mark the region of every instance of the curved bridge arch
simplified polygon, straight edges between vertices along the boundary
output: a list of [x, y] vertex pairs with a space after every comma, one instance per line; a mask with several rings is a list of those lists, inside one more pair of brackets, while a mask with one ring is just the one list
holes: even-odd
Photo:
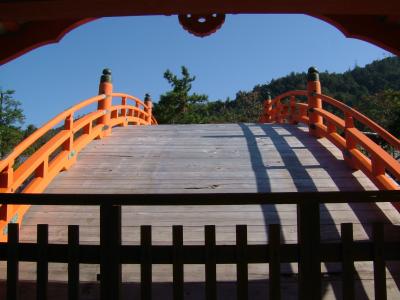
[[[152, 114], [152, 103], [149, 97], [142, 101], [137, 97], [122, 93], [113, 93], [111, 82], [101, 82], [100, 89], [110, 93], [95, 96], [84, 100], [59, 114], [33, 133], [19, 144], [15, 148], [5, 159], [0, 161], [0, 193], [42, 193], [56, 175], [69, 168], [76, 162], [77, 154], [88, 144], [95, 139], [101, 139], [111, 134], [112, 127], [134, 125], [156, 125], [157, 121]], [[30, 206], [24, 205], [0, 205], [0, 240], [4, 240], [7, 234], [5, 230], [7, 222], [19, 223]], [[29, 157], [24, 158], [25, 151], [60, 123], [63, 123], [56, 134]], [[76, 113], [92, 104], [97, 104], [97, 109], [78, 118], [73, 118]], [[120, 104], [112, 104], [112, 98], [120, 99]], [[19, 158], [23, 162], [16, 164]]]
[[[264, 110], [260, 118], [260, 122], [289, 123], [293, 124], [302, 123], [308, 125], [311, 134], [318, 138], [325, 137], [343, 152], [344, 159], [352, 169], [360, 169], [380, 190], [400, 190], [400, 162], [397, 160], [377, 143], [370, 138], [371, 132], [369, 132], [369, 136], [356, 126], [356, 122], [372, 131], [373, 135], [378, 137], [395, 150], [400, 152], [400, 140], [363, 114], [340, 101], [326, 95], [322, 94], [318, 73], [314, 68], [309, 68], [308, 90], [299, 90], [286, 92], [272, 99], [267, 99], [264, 103]], [[299, 97], [307, 100], [306, 102], [298, 99]]]
[[[142, 125], [152, 125], [157, 123], [152, 114], [152, 103], [148, 95], [143, 102], [136, 97], [121, 93], [113, 93], [112, 88], [110, 71], [105, 69], [101, 78], [100, 94], [85, 100], [66, 110], [51, 120], [18, 145], [8, 157], [0, 162], [0, 193], [41, 193], [59, 172], [66, 170], [76, 161], [77, 154], [89, 143], [95, 139], [100, 139], [109, 135], [113, 126]], [[261, 123], [275, 122], [296, 124], [303, 123], [308, 125], [310, 134], [318, 138], [325, 137], [335, 145], [343, 154], [344, 159], [352, 169], [361, 169], [369, 179], [381, 190], [400, 190], [400, 163], [384, 149], [356, 126], [358, 122], [367, 127], [397, 151], [400, 151], [400, 141], [376, 123], [357, 111], [337, 100], [322, 94], [317, 70], [311, 67], [308, 74], [307, 90], [290, 91], [264, 102], [264, 109], [260, 118]], [[0, 210], [0, 231], [0, 239], [6, 239], [5, 225], [9, 222], [20, 222], [29, 205], [1, 205]], [[31, 146], [60, 122], [65, 122], [60, 130], [44, 145], [18, 166], [15, 165], [16, 160]], [[92, 104], [97, 104], [97, 109], [79, 118], [74, 119], [74, 114], [83, 108], [87, 107]], [[122, 99], [120, 104], [112, 104], [112, 98]]]

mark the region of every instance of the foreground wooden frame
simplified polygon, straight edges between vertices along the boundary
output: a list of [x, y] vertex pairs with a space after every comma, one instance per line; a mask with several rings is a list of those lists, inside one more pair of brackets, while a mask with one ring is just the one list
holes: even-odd
[[121, 0], [113, 1], [112, 5], [107, 0], [88, 0], [80, 1], [64, 0], [42, 1], [30, 0], [26, 1], [0, 1], [0, 42], [3, 46], [0, 52], [0, 64], [5, 63], [35, 48], [51, 43], [57, 42], [67, 33], [77, 27], [101, 17], [120, 16], [165, 15], [206, 14], [218, 13], [223, 14], [269, 14], [274, 13], [305, 14], [322, 20], [336, 27], [347, 37], [361, 39], [379, 46], [397, 55], [400, 55], [400, 24], [400, 2], [396, 0], [370, 1], [356, 0], [349, 1], [343, 0], [324, 1], [316, 0], [220, 0], [216, 1], [210, 0], [201, 1], [193, 0], [182, 1], [168, 0], [154, 0], [150, 2], [146, 0]]
[[[19, 262], [28, 261], [37, 263], [37, 297], [42, 300], [47, 296], [48, 274], [48, 262], [68, 263], [68, 299], [78, 299], [79, 284], [79, 263], [100, 264], [100, 281], [101, 299], [120, 299], [121, 275], [121, 264], [139, 264], [141, 269], [141, 299], [151, 299], [152, 271], [152, 264], [172, 264], [173, 268], [172, 282], [174, 299], [183, 299], [183, 291], [184, 283], [183, 270], [185, 264], [204, 264], [206, 273], [205, 286], [206, 299], [216, 299], [216, 264], [237, 264], [237, 291], [238, 299], [248, 299], [248, 263], [269, 263], [271, 287], [269, 291], [271, 299], [280, 299], [280, 263], [297, 262], [299, 266], [299, 299], [321, 299], [321, 262], [342, 262], [342, 289], [346, 299], [355, 299], [354, 290], [354, 261], [374, 261], [374, 286], [376, 299], [386, 299], [385, 260], [396, 261], [400, 260], [400, 242], [385, 242], [383, 224], [373, 224], [373, 241], [354, 242], [352, 236], [352, 224], [341, 224], [341, 242], [324, 244], [320, 242], [320, 224], [319, 220], [320, 204], [329, 203], [356, 203], [389, 202], [398, 203], [400, 199], [400, 191], [375, 191], [366, 192], [270, 193], [244, 194], [195, 194], [127, 195], [104, 195], [8, 194], [0, 194], [0, 204], [45, 205], [100, 205], [100, 245], [79, 245], [79, 226], [71, 225], [68, 229], [68, 244], [48, 244], [48, 225], [38, 225], [37, 243], [19, 243], [18, 232], [18, 224], [9, 224], [9, 239], [7, 243], [0, 243], [0, 260], [7, 260], [7, 299], [18, 299], [18, 270]], [[297, 204], [298, 244], [282, 244], [280, 238], [280, 224], [270, 225], [268, 229], [269, 244], [247, 245], [247, 225], [236, 225], [236, 245], [216, 245], [214, 224], [205, 226], [205, 245], [183, 245], [183, 226], [173, 226], [173, 244], [169, 246], [152, 245], [151, 226], [141, 226], [141, 245], [121, 245], [121, 205], [192, 205]]]

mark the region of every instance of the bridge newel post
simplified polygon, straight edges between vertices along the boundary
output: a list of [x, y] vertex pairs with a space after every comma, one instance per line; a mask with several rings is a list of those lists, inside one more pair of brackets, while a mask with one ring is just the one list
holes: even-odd
[[146, 117], [146, 121], [150, 126], [152, 123], [152, 111], [153, 105], [152, 100], [149, 94], [145, 94], [144, 103], [145, 105], [144, 110], [148, 115]]
[[308, 94], [307, 98], [308, 105], [309, 127], [309, 133], [317, 138], [322, 137], [318, 133], [317, 128], [317, 124], [323, 124], [322, 117], [315, 112], [315, 108], [322, 108], [322, 102], [321, 98], [316, 95], [321, 93], [321, 84], [319, 78], [319, 74], [318, 70], [314, 67], [309, 67], [307, 75], [307, 88]]
[[103, 125], [103, 131], [101, 136], [103, 137], [107, 136], [111, 134], [111, 128], [110, 123], [111, 117], [112, 97], [111, 95], [113, 91], [112, 79], [111, 74], [111, 69], [104, 69], [102, 75], [100, 79], [99, 90], [99, 95], [104, 94], [106, 97], [98, 102], [98, 110], [104, 111], [104, 115], [99, 118], [99, 123]]
[[272, 102], [271, 95], [270, 91], [267, 91], [267, 98], [263, 103], [263, 111], [261, 116], [259, 120], [260, 123], [270, 123], [272, 120], [271, 114], [272, 106]]

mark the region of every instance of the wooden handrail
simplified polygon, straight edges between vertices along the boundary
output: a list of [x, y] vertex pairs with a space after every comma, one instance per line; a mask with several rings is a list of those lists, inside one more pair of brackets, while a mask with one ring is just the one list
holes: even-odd
[[52, 129], [58, 124], [63, 121], [67, 118], [67, 116], [71, 115], [77, 111], [91, 104], [96, 103], [100, 100], [104, 99], [106, 95], [99, 95], [94, 97], [87, 99], [79, 103], [64, 111], [46, 123], [17, 145], [9, 155], [4, 159], [0, 161], [0, 170], [2, 170], [7, 166], [8, 162], [13, 161], [18, 157], [33, 144], [39, 139]]
[[[125, 126], [129, 124], [140, 125], [148, 125], [157, 124], [152, 112], [152, 106], [151, 99], [147, 98], [143, 103], [139, 98], [123, 93], [112, 93], [111, 74], [110, 70], [104, 70], [100, 87], [100, 94], [85, 100], [67, 109], [49, 121], [16, 146], [12, 152], [4, 159], [0, 161], [0, 193], [41, 193], [58, 173], [71, 167], [76, 160], [78, 153], [89, 143], [93, 140], [105, 137], [111, 134], [111, 128], [115, 126]], [[19, 223], [30, 205], [4, 205], [0, 205], [0, 241], [5, 240], [6, 236], [2, 231], [8, 222]], [[60, 130], [34, 153], [24, 159], [20, 166], [15, 164], [19, 157], [24, 154], [26, 150], [61, 122], [65, 122]], [[97, 102], [97, 109], [77, 119], [73, 118], [79, 110]], [[121, 104], [112, 105], [112, 98], [121, 98]], [[135, 105], [128, 104], [126, 100], [133, 100]]]
[[[367, 135], [355, 127], [354, 120], [356, 120], [376, 133], [379, 137], [396, 150], [400, 152], [400, 140], [394, 136], [382, 127], [358, 111], [338, 100], [321, 93], [321, 89], [318, 72], [315, 68], [309, 68], [307, 90], [296, 90], [286, 92], [272, 99], [265, 100], [263, 113], [260, 118], [261, 123], [269, 122], [284, 123], [303, 123], [309, 126], [310, 134], [316, 137], [326, 137], [343, 152], [344, 159], [352, 169], [360, 169], [365, 173], [368, 178], [372, 180], [379, 189], [390, 190], [399, 190], [400, 174], [400, 162], [374, 141]], [[323, 104], [328, 104], [343, 112], [344, 118], [325, 109]], [[307, 103], [297, 102], [297, 96], [307, 96]], [[281, 100], [290, 97], [290, 104], [282, 104]]]
[[[106, 113], [106, 112], [97, 110], [86, 115], [76, 120], [73, 119], [73, 115], [81, 109], [106, 98], [106, 95], [102, 94], [85, 100], [75, 105], [56, 116], [20, 143], [14, 149], [5, 159], [0, 161], [0, 170], [4, 172], [9, 171], [9, 168], [13, 168], [16, 160], [23, 153], [31, 146], [58, 124], [70, 117], [73, 124], [72, 128], [62, 130], [27, 159], [15, 170], [13, 170], [14, 178], [12, 182], [1, 182], [0, 188], [0, 192], [15, 192], [21, 185], [36, 169], [38, 165], [56, 151], [70, 136], [75, 134], [86, 126], [92, 126], [88, 131], [93, 128], [93, 123]], [[115, 125], [137, 121], [141, 125], [146, 125], [148, 122], [144, 119], [150, 115], [144, 110], [148, 106], [134, 96], [121, 93], [113, 93], [112, 96], [117, 97], [125, 97], [133, 100], [137, 103], [142, 106], [142, 108], [129, 105], [116, 105], [111, 107], [111, 111], [134, 110], [142, 113], [138, 117], [128, 116], [121, 117], [120, 115], [111, 119]], [[97, 130], [95, 135], [86, 133], [88, 136], [88, 140], [92, 140], [96, 138], [101, 138], [101, 131]], [[30, 192], [41, 192], [38, 190], [32, 191], [30, 188]]]
[[317, 94], [318, 97], [321, 97], [322, 100], [341, 110], [344, 113], [350, 114], [353, 118], [357, 120], [364, 125], [368, 127], [376, 133], [389, 144], [396, 149], [400, 151], [400, 140], [398, 139], [375, 122], [364, 115], [358, 111], [352, 108], [340, 101], [326, 95], [321, 94]]

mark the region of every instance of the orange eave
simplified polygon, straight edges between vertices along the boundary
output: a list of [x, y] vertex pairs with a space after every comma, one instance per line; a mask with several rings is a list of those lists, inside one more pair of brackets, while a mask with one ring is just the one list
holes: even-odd
[[27, 0], [23, 1], [13, 0], [5, 0], [0, 2], [0, 64], [3, 64], [37, 47], [60, 40], [67, 32], [85, 23], [100, 17], [115, 16], [164, 15], [224, 13], [229, 14], [248, 13], [286, 13], [307, 14], [325, 21], [342, 31], [345, 36], [361, 39], [379, 46], [395, 54], [400, 56], [400, 0], [392, 0], [371, 1], [365, 0], [223, 0], [134, 0], [74, 0]]

